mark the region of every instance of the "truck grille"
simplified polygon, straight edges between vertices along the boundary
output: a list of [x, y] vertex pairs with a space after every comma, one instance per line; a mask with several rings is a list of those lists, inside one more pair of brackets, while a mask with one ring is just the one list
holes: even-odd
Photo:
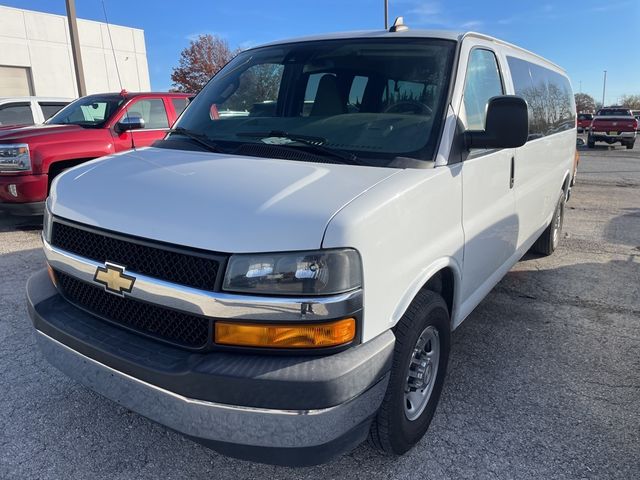
[[205, 318], [180, 312], [129, 298], [121, 297], [108, 293], [101, 287], [95, 286], [76, 279], [60, 271], [56, 271], [56, 276], [59, 288], [64, 297], [72, 303], [99, 317], [117, 324], [172, 343], [191, 348], [203, 348], [208, 342], [211, 322]]
[[123, 266], [129, 271], [153, 277], [170, 282], [209, 291], [215, 290], [217, 276], [224, 256], [182, 250], [178, 247], [173, 247], [155, 243], [140, 239], [111, 234], [100, 231], [74, 226], [54, 220], [52, 228], [51, 245], [71, 253], [100, 262], [110, 262]]

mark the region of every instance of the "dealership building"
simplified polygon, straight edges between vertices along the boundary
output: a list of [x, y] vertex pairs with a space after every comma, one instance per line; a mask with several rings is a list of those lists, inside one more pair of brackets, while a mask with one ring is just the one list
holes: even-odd
[[[0, 97], [34, 95], [41, 96], [74, 98], [78, 96], [68, 24], [66, 16], [0, 6]], [[116, 92], [124, 88], [130, 91], [150, 91], [150, 84], [144, 34], [144, 30], [79, 19], [77, 23], [87, 93]]]

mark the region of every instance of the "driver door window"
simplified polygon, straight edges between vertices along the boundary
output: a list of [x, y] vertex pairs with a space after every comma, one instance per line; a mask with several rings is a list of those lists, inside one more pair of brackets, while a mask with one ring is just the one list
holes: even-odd
[[466, 79], [464, 91], [464, 107], [466, 114], [466, 125], [468, 130], [484, 130], [485, 126], [486, 110], [489, 99], [495, 96], [502, 95], [504, 91], [498, 66], [497, 60], [494, 53], [485, 49], [476, 49], [471, 52], [468, 63]]
[[144, 99], [136, 102], [127, 109], [127, 115], [132, 117], [135, 116], [142, 118], [144, 122], [144, 129], [164, 129], [169, 128], [169, 124], [167, 115], [163, 100], [161, 99]]

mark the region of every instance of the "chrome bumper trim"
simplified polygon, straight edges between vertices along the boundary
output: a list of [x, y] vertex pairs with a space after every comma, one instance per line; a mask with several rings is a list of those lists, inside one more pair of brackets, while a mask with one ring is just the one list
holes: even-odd
[[246, 445], [266, 447], [306, 447], [322, 445], [338, 438], [373, 415], [382, 403], [388, 382], [389, 373], [375, 385], [350, 401], [333, 407], [315, 410], [276, 410], [227, 405], [188, 398], [145, 382], [100, 363], [78, 352], [37, 330], [36, 339], [43, 355], [52, 365], [73, 379], [121, 405], [152, 420], [184, 434], [203, 439]]
[[[165, 281], [127, 270], [127, 274], [133, 275], [136, 279], [133, 289], [127, 296], [136, 299], [190, 313], [218, 318], [254, 320], [298, 321], [324, 320], [349, 315], [362, 308], [362, 289], [334, 296], [305, 298], [262, 297], [206, 291]], [[51, 267], [86, 282], [95, 284], [93, 279], [97, 268], [104, 264], [54, 247], [43, 239], [45, 257]]]

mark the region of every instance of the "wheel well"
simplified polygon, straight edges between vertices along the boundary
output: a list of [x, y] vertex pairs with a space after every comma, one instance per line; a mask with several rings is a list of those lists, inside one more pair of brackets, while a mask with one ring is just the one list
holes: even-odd
[[48, 171], [48, 192], [50, 188], [53, 180], [53, 179], [62, 172], [67, 169], [85, 162], [91, 160], [91, 158], [84, 158], [80, 159], [74, 159], [61, 161], [57, 161], [51, 164]]
[[455, 285], [453, 270], [449, 267], [445, 267], [432, 276], [423, 287], [422, 289], [432, 291], [442, 296], [448, 307], [451, 316], [453, 309]]
[[567, 174], [563, 182], [562, 186], [562, 190], [565, 194], [565, 198], [566, 197], [570, 188], [570, 185], [572, 173], [568, 173], [570, 174]]

